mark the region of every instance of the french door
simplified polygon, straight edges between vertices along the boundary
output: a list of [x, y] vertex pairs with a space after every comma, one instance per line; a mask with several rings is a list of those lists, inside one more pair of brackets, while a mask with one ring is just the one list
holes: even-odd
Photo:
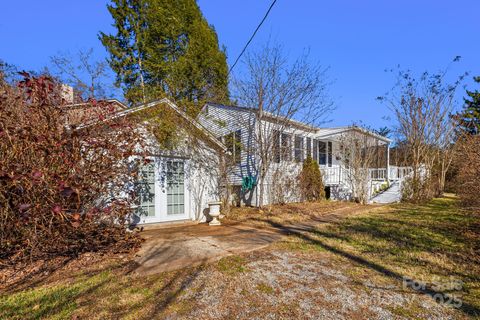
[[139, 178], [137, 183], [138, 205], [136, 214], [140, 219], [140, 223], [150, 223], [189, 219], [189, 196], [185, 184], [186, 161], [182, 159], [162, 158], [149, 158], [149, 162], [143, 163], [139, 166]]

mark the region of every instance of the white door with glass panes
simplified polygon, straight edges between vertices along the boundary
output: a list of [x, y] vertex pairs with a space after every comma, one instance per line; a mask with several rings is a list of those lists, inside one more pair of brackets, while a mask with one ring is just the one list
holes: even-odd
[[160, 158], [156, 158], [150, 158], [148, 162], [142, 162], [139, 166], [139, 173], [136, 187], [138, 198], [136, 214], [140, 219], [140, 223], [150, 223], [189, 219], [189, 195], [185, 183], [186, 160], [182, 159]]

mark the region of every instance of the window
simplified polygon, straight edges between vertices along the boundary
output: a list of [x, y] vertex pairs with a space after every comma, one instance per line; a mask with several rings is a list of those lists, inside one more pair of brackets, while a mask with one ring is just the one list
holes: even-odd
[[326, 142], [320, 141], [318, 141], [318, 145], [319, 163], [321, 165], [326, 165], [327, 157], [327, 146]]
[[140, 163], [138, 171], [138, 179], [135, 186], [135, 189], [138, 195], [137, 202], [138, 206], [137, 211], [137, 216], [146, 216], [151, 217], [155, 216], [155, 161], [151, 161], [146, 163]]
[[224, 140], [227, 147], [227, 149], [232, 155], [234, 160], [237, 164], [241, 163], [241, 130], [238, 130], [230, 133], [224, 137]]
[[306, 148], [307, 156], [310, 155], [311, 157], [311, 138], [308, 138], [307, 136], [306, 141]]
[[294, 147], [294, 151], [295, 161], [299, 162], [303, 161], [304, 152], [304, 148], [303, 143], [304, 145], [304, 140], [302, 136], [295, 136]]
[[291, 161], [292, 159], [291, 140], [291, 135], [284, 133], [282, 133], [281, 136], [281, 152], [282, 160], [287, 161]]
[[280, 163], [281, 159], [280, 150], [280, 132], [276, 130], [274, 130], [273, 133], [273, 146], [274, 162], [279, 163]]
[[332, 167], [333, 156], [332, 143], [330, 140], [328, 143], [328, 167]]
[[318, 140], [314, 139], [313, 142], [313, 160], [318, 162]]
[[185, 214], [184, 202], [185, 204], [184, 185], [184, 165], [183, 161], [167, 161], [167, 180], [166, 178], [167, 186], [167, 215], [181, 214]]

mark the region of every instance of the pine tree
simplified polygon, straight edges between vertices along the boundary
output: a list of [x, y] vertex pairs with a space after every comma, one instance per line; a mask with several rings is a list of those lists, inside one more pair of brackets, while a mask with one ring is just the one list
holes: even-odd
[[114, 26], [117, 30], [116, 35], [110, 35], [100, 32], [99, 38], [110, 54], [109, 64], [116, 74], [116, 85], [123, 88], [126, 99], [131, 102], [145, 102], [147, 98], [146, 87], [146, 77], [147, 73], [144, 67], [144, 63], [146, 59], [145, 47], [147, 36], [147, 23], [146, 18], [147, 6], [147, 2], [143, 0], [112, 0], [113, 4], [107, 5], [107, 7], [114, 20]]
[[[459, 132], [466, 133], [472, 135], [480, 134], [480, 93], [478, 90], [472, 91], [466, 91], [468, 98], [464, 98], [465, 104], [464, 109], [456, 116], [459, 121]], [[475, 83], [480, 83], [480, 76], [474, 78]]]
[[110, 62], [117, 75], [117, 80], [124, 85], [126, 98], [132, 102], [138, 102], [138, 92], [143, 92], [145, 99], [153, 99], [166, 96], [185, 106], [194, 113], [197, 108], [193, 108], [208, 100], [223, 102], [228, 101], [228, 72], [225, 52], [219, 48], [216, 32], [203, 16], [195, 0], [114, 0], [115, 6], [109, 6], [117, 31], [116, 36], [101, 34], [102, 42], [109, 51], [111, 56]]

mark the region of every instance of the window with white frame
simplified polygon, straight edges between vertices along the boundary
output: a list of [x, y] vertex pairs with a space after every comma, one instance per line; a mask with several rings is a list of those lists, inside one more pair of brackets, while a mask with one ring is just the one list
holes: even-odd
[[224, 138], [224, 142], [226, 146], [228, 151], [231, 153], [236, 164], [242, 163], [241, 162], [241, 148], [242, 150], [241, 141], [241, 130], [237, 130], [237, 131], [227, 134]]
[[306, 151], [308, 157], [310, 155], [311, 157], [311, 138], [307, 137], [306, 140]]
[[332, 167], [333, 157], [333, 151], [332, 149], [333, 145], [331, 141], [329, 141], [328, 144], [328, 160], [327, 158], [328, 163], [328, 167]]
[[294, 153], [295, 161], [300, 162], [304, 161], [303, 160], [304, 154], [304, 140], [303, 136], [296, 135], [295, 137], [294, 144]]
[[273, 143], [272, 147], [273, 151], [273, 159], [275, 163], [280, 163], [281, 159], [281, 141], [280, 143], [281, 137], [280, 132], [277, 130], [273, 130], [272, 139], [273, 137]]
[[285, 161], [291, 161], [292, 159], [292, 152], [291, 143], [292, 137], [290, 134], [282, 133], [281, 136], [281, 152], [282, 160]]
[[167, 161], [167, 180], [166, 178], [167, 186], [167, 215], [184, 214], [185, 212], [185, 204], [184, 171], [184, 162], [180, 160], [173, 160], [171, 161]]
[[326, 165], [327, 161], [327, 146], [326, 142], [322, 141], [318, 141], [318, 152], [319, 164], [322, 165]]
[[137, 202], [138, 206], [136, 211], [138, 216], [144, 216], [151, 217], [155, 216], [155, 162], [152, 160], [148, 160], [139, 164], [138, 171], [138, 177], [137, 181], [135, 185], [135, 189], [137, 193]]

